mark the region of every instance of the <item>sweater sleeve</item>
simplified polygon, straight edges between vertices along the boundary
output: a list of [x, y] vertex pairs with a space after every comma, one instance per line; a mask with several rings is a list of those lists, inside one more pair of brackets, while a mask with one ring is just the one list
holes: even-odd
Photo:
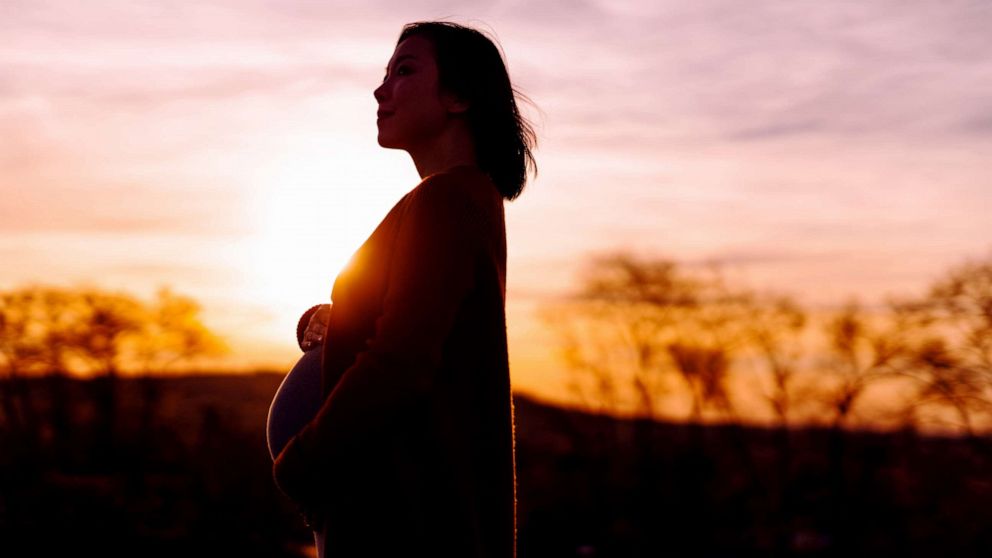
[[340, 476], [333, 474], [335, 467], [352, 455], [349, 450], [395, 418], [405, 407], [428, 392], [440, 366], [444, 346], [460, 306], [475, 282], [474, 248], [476, 231], [462, 184], [448, 176], [438, 175], [421, 184], [400, 220], [381, 314], [376, 321], [374, 337], [366, 341], [367, 347], [342, 375], [314, 418], [290, 440], [273, 464], [273, 475], [278, 486], [289, 498], [305, 506], [318, 507], [307, 501]]

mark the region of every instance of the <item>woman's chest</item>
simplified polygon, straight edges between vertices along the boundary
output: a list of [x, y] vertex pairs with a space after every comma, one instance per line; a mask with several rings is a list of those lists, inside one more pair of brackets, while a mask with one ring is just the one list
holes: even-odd
[[335, 324], [357, 326], [367, 319], [372, 319], [379, 314], [388, 283], [389, 272], [395, 249], [401, 217], [409, 194], [396, 203], [367, 239], [353, 254], [346, 265], [336, 277], [331, 291], [332, 309], [330, 320], [332, 330]]

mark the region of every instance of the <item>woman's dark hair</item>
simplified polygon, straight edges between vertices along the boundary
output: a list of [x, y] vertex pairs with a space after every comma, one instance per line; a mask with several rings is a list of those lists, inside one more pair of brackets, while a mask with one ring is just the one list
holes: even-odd
[[427, 37], [434, 48], [440, 88], [469, 103], [467, 118], [475, 146], [478, 167], [492, 179], [505, 199], [514, 200], [522, 191], [527, 179], [528, 166], [537, 176], [537, 167], [532, 152], [537, 142], [536, 135], [531, 125], [518, 111], [515, 95], [527, 98], [511, 86], [505, 63], [493, 41], [477, 30], [454, 23], [439, 21], [426, 21], [405, 24], [396, 45], [412, 35]]

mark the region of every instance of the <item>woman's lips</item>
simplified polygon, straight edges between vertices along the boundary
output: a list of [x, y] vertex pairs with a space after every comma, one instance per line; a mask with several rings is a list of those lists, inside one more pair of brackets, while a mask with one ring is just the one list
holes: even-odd
[[377, 114], [378, 118], [382, 119], [387, 117], [391, 115], [392, 114], [391, 112], [383, 111], [378, 111]]

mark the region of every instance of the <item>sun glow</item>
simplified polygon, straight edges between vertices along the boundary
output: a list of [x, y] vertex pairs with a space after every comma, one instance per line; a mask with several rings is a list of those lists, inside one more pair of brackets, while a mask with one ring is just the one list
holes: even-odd
[[258, 228], [249, 267], [257, 285], [255, 302], [269, 308], [278, 317], [271, 326], [274, 334], [284, 338], [294, 330], [299, 315], [311, 305], [329, 301], [334, 280], [354, 253], [368, 237], [396, 201], [416, 184], [416, 175], [402, 165], [399, 157], [394, 162], [375, 144], [357, 146], [353, 140], [329, 134], [286, 138], [283, 150], [261, 165], [255, 177], [258, 195], [256, 205]]

